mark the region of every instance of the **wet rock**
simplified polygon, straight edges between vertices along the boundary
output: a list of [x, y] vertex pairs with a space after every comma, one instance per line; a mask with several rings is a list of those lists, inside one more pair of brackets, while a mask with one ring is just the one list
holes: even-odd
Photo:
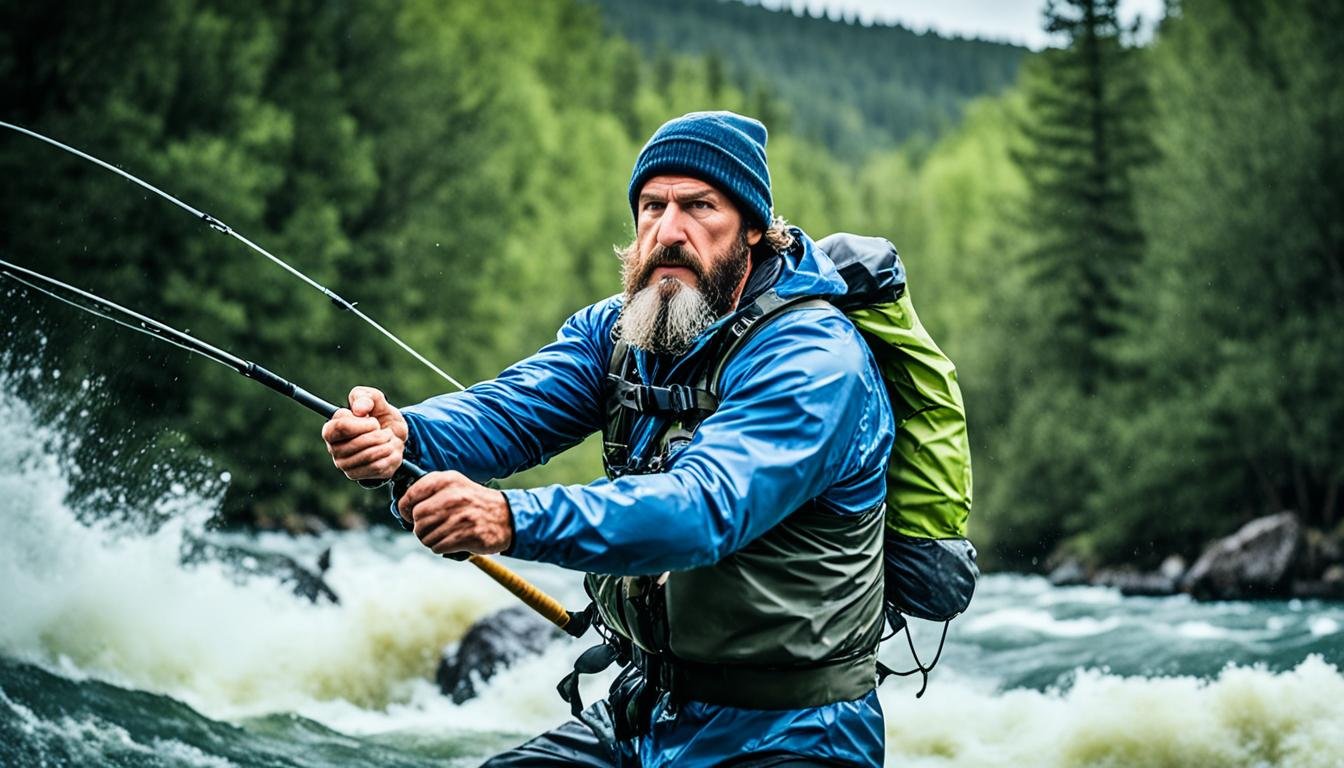
[[1316, 599], [1336, 601], [1344, 600], [1344, 580], [1331, 582], [1323, 580], [1300, 580], [1293, 582], [1290, 593], [1293, 597], [1303, 599]]
[[1319, 579], [1305, 579], [1294, 582], [1292, 591], [1293, 597], [1344, 601], [1344, 564], [1334, 564], [1325, 568]]
[[1158, 572], [1143, 572], [1129, 568], [1099, 570], [1092, 580], [1093, 585], [1117, 588], [1124, 596], [1165, 596], [1175, 594], [1179, 591], [1177, 578]]
[[1308, 528], [1305, 533], [1304, 550], [1297, 569], [1298, 578], [1311, 581], [1323, 579], [1323, 574], [1334, 565], [1344, 562], [1344, 552], [1338, 539], [1319, 530]]
[[478, 695], [477, 685], [486, 681], [520, 659], [541, 653], [554, 639], [563, 635], [562, 631], [527, 607], [516, 606], [493, 613], [474, 624], [463, 637], [456, 647], [445, 654], [436, 675], [441, 692], [451, 697], [454, 703], [461, 703]]
[[1051, 570], [1047, 578], [1052, 585], [1058, 587], [1087, 585], [1089, 581], [1087, 572], [1079, 560], [1075, 558], [1068, 558]]
[[1290, 582], [1303, 548], [1304, 530], [1296, 515], [1289, 511], [1252, 520], [1235, 533], [1212, 543], [1181, 580], [1181, 589], [1197, 599], [1240, 599], [1285, 596], [1290, 593]]
[[224, 566], [235, 576], [241, 579], [256, 577], [275, 579], [289, 587], [294, 594], [315, 603], [325, 601], [339, 605], [339, 597], [324, 580], [323, 575], [330, 566], [330, 547], [319, 556], [316, 570], [307, 568], [292, 558], [282, 554], [251, 549], [243, 546], [209, 541], [202, 538], [188, 537], [184, 540], [180, 560], [185, 565], [194, 565], [206, 562], [217, 562]]

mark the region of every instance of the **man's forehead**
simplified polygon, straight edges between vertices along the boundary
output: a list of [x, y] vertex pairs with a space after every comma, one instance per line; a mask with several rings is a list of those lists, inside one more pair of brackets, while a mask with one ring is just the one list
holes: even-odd
[[650, 197], [661, 199], [672, 197], [679, 199], [723, 194], [718, 188], [703, 180], [695, 177], [682, 175], [660, 175], [651, 178], [645, 183], [640, 192], [640, 198]]

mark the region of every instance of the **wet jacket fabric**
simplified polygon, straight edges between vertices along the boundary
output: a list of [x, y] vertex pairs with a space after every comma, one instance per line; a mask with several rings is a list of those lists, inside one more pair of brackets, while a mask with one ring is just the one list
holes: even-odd
[[[838, 310], [827, 306], [787, 312], [746, 342], [723, 370], [721, 403], [662, 473], [505, 491], [516, 529], [510, 556], [607, 574], [646, 575], [710, 565], [746, 546], [811, 499], [838, 514], [860, 515], [883, 502], [893, 419], [877, 367], [853, 324]], [[582, 309], [564, 324], [555, 341], [490, 381], [404, 409], [410, 432], [406, 456], [429, 470], [454, 469], [479, 482], [503, 477], [543, 462], [602, 428], [604, 420], [604, 382], [613, 348], [612, 331], [622, 305], [619, 295]], [[882, 764], [882, 719], [875, 692], [864, 697], [800, 710], [748, 710], [690, 702], [671, 712], [659, 706], [651, 733], [641, 740], [642, 765], [715, 765], [727, 756], [770, 751], [792, 753], [862, 765]], [[774, 289], [782, 298], [843, 295], [846, 286], [828, 257], [803, 235], [801, 245], [788, 253]], [[677, 381], [678, 365], [693, 356], [731, 314], [703, 333], [691, 351], [676, 359], [636, 351], [635, 361], [645, 382], [657, 386]]]

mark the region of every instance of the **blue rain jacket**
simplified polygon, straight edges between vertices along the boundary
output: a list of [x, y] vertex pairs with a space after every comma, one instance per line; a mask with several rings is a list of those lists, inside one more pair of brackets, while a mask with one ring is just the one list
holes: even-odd
[[[895, 429], [879, 370], [861, 337], [843, 313], [828, 306], [786, 312], [739, 350], [723, 371], [721, 407], [702, 422], [690, 443], [673, 457], [666, 472], [504, 492], [513, 513], [515, 536], [510, 556], [586, 571], [628, 575], [652, 574], [712, 564], [748, 544], [811, 499], [818, 498], [833, 510], [858, 514], [885, 500], [886, 467]], [[613, 348], [611, 333], [622, 304], [617, 295], [580, 310], [565, 323], [554, 342], [489, 381], [403, 409], [410, 429], [406, 456], [428, 470], [456, 470], [479, 482], [504, 477], [545, 461], [602, 428], [604, 419], [603, 385]], [[865, 765], [882, 764], [883, 718], [875, 691], [862, 699], [791, 711], [746, 710], [699, 703], [686, 704], [673, 716], [658, 708], [653, 730], [639, 745], [643, 765], [707, 766], [746, 752], [779, 751]], [[802, 248], [791, 251], [773, 288], [784, 298], [843, 295], [846, 286], [829, 258], [802, 234]], [[677, 364], [693, 354], [731, 314], [706, 331], [687, 355], [677, 359], [635, 352], [643, 381], [659, 386], [677, 382]], [[638, 456], [654, 434], [650, 424], [631, 446]]]

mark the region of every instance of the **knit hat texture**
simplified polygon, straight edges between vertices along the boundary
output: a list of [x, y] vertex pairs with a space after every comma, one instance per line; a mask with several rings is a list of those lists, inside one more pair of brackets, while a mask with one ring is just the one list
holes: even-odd
[[734, 200], [749, 224], [766, 229], [772, 217], [771, 184], [765, 149], [768, 135], [765, 126], [757, 120], [727, 111], [691, 112], [666, 122], [651, 137], [638, 156], [632, 175], [628, 192], [632, 212], [638, 220], [637, 198], [645, 182], [652, 177], [667, 174], [693, 176], [712, 184]]

